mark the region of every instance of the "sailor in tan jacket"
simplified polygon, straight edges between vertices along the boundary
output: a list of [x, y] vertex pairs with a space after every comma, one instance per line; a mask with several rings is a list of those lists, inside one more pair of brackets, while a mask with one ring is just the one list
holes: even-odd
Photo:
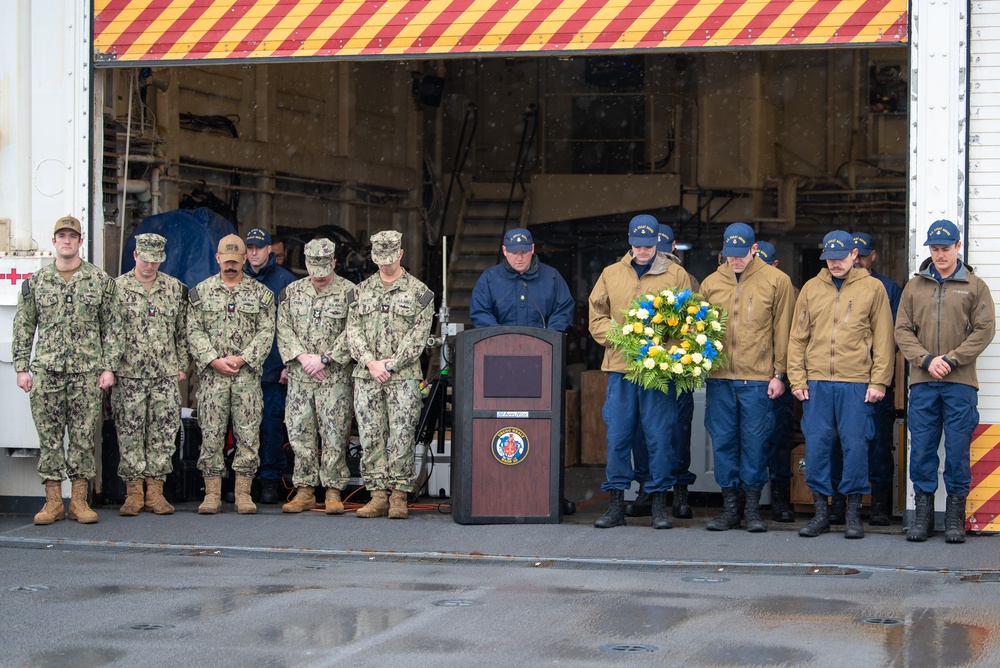
[[755, 256], [757, 249], [754, 230], [746, 223], [734, 223], [726, 228], [722, 253], [726, 261], [702, 283], [701, 290], [704, 300], [725, 308], [729, 316], [723, 342], [728, 353], [727, 364], [714, 370], [706, 385], [705, 426], [712, 438], [715, 478], [722, 490], [724, 505], [722, 513], [707, 524], [707, 529], [717, 531], [738, 528], [740, 523], [737, 494], [740, 488], [746, 491], [744, 515], [748, 532], [765, 532], [768, 526], [759, 512], [761, 490], [768, 481], [767, 464], [768, 442], [775, 425], [774, 401], [785, 392], [786, 355], [793, 304], [793, 288], [787, 275]]
[[843, 451], [843, 474], [838, 490], [847, 497], [846, 538], [862, 538], [864, 534], [860, 513], [862, 495], [870, 492], [868, 472], [868, 442], [874, 435], [874, 406], [883, 397], [892, 377], [894, 362], [893, 323], [891, 310], [884, 286], [864, 269], [852, 267], [858, 252], [851, 234], [838, 230], [824, 236], [822, 258], [828, 266], [804, 285], [795, 306], [788, 350], [788, 374], [794, 396], [803, 402], [802, 430], [806, 438], [806, 482], [812, 492], [816, 515], [798, 534], [813, 537], [830, 530], [827, 498], [834, 493], [831, 478], [831, 451], [839, 434]]
[[649, 457], [649, 481], [644, 485], [652, 500], [653, 528], [670, 529], [672, 525], [666, 511], [666, 492], [673, 484], [671, 443], [678, 412], [677, 401], [672, 390], [669, 394], [625, 380], [627, 365], [621, 354], [609, 346], [607, 335], [614, 320], [620, 321], [636, 296], [668, 289], [691, 289], [690, 279], [682, 267], [664, 253], [657, 253], [658, 223], [654, 217], [644, 214], [632, 218], [629, 234], [631, 252], [616, 263], [604, 269], [589, 298], [590, 332], [597, 343], [606, 347], [602, 369], [608, 373], [608, 386], [602, 414], [607, 426], [607, 479], [601, 489], [610, 493], [609, 511], [595, 522], [595, 527], [604, 528], [624, 525], [624, 490], [630, 486], [635, 476], [632, 465], [632, 447], [635, 433], [640, 428], [645, 436]]

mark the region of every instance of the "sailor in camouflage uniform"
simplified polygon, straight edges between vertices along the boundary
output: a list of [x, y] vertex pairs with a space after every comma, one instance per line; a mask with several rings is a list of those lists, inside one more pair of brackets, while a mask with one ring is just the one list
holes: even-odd
[[[115, 283], [106, 273], [80, 257], [79, 253], [83, 240], [80, 220], [67, 215], [56, 222], [52, 242], [56, 252], [55, 262], [40, 269], [22, 284], [13, 323], [12, 354], [18, 387], [28, 393], [33, 418], [38, 435], [40, 451], [38, 471], [46, 490], [46, 503], [34, 519], [35, 524], [50, 524], [66, 516], [61, 493], [61, 481], [68, 476], [72, 482], [72, 496], [68, 511], [68, 517], [82, 523], [96, 523], [99, 517], [88, 505], [88, 483], [96, 474], [94, 456], [95, 432], [102, 405], [102, 392], [115, 383], [112, 363], [104, 342], [111, 329], [115, 306]], [[34, 360], [30, 355], [37, 331]], [[68, 430], [68, 448], [64, 449], [64, 435]]]
[[184, 379], [190, 362], [187, 348], [186, 331], [188, 290], [180, 281], [158, 270], [165, 257], [166, 238], [156, 234], [140, 234], [135, 237], [135, 268], [116, 279], [118, 300], [118, 316], [114, 330], [113, 360], [118, 382], [112, 394], [112, 400], [121, 456], [118, 473], [126, 483], [128, 495], [119, 512], [121, 516], [136, 516], [143, 510], [160, 515], [170, 514], [175, 511], [163, 496], [164, 481], [171, 471], [176, 435], [180, 426], [181, 401], [178, 382]]
[[[355, 379], [355, 409], [363, 451], [361, 471], [366, 487], [372, 494], [372, 500], [355, 514], [361, 518], [388, 516], [393, 519], [404, 519], [408, 516], [407, 493], [415, 490], [414, 453], [415, 430], [421, 408], [420, 382], [422, 378], [420, 358], [430, 332], [433, 315], [433, 292], [401, 267], [401, 232], [383, 231], [372, 236], [372, 259], [379, 267], [379, 272], [362, 282], [350, 307], [347, 328], [347, 340], [351, 355], [357, 362], [353, 375]], [[387, 499], [387, 489], [392, 489], [391, 501]]]
[[282, 360], [286, 366], [289, 380], [286, 420], [290, 442], [294, 453], [293, 481], [297, 489], [295, 497], [281, 508], [284, 513], [298, 513], [316, 507], [315, 487], [326, 487], [325, 510], [326, 514], [343, 514], [344, 508], [340, 495], [350, 478], [345, 452], [350, 433], [352, 410], [351, 361], [344, 334], [348, 310], [348, 298], [353, 295], [354, 284], [335, 274], [335, 244], [327, 238], [307, 242], [304, 252], [309, 277], [296, 281], [283, 289], [279, 296], [277, 341]]
[[228, 235], [220, 241], [216, 257], [221, 269], [220, 274], [210, 277], [189, 292], [188, 337], [190, 353], [199, 376], [198, 412], [202, 435], [202, 448], [198, 464], [205, 477], [205, 499], [198, 509], [199, 514], [216, 514], [221, 508], [221, 476], [224, 470], [223, 445], [228, 419], [231, 418], [238, 447], [232, 467], [237, 475], [235, 489], [235, 510], [241, 514], [257, 513], [250, 495], [251, 485], [258, 466], [259, 433], [262, 411], [261, 375], [263, 362], [270, 351], [275, 329], [275, 309], [273, 292], [242, 272], [246, 251], [244, 241], [236, 235]]

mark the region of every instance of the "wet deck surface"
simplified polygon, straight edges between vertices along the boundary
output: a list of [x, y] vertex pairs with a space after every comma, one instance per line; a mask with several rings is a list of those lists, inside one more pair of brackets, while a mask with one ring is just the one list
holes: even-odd
[[677, 520], [670, 531], [652, 531], [648, 517], [633, 520], [625, 527], [599, 531], [590, 525], [605, 508], [592, 472], [567, 477], [567, 495], [580, 503], [580, 511], [559, 525], [458, 526], [437, 509], [414, 512], [407, 522], [307, 513], [282, 516], [279, 506], [261, 506], [257, 516], [237, 516], [228, 503], [218, 517], [197, 516], [194, 504], [180, 504], [175, 516], [120, 518], [115, 509], [100, 509], [100, 523], [87, 526], [68, 521], [37, 528], [28, 516], [0, 517], [0, 604], [6, 625], [0, 666], [370, 666], [396, 663], [417, 666], [521, 665], [790, 666], [1000, 666], [997, 628], [1000, 617], [1000, 537], [971, 536], [964, 545], [946, 545], [940, 535], [923, 544], [906, 543], [899, 523], [852, 542], [838, 533], [805, 540], [795, 533], [808, 517], [790, 525], [772, 524], [769, 533], [707, 532], [703, 526], [719, 509], [696, 506], [693, 520]]

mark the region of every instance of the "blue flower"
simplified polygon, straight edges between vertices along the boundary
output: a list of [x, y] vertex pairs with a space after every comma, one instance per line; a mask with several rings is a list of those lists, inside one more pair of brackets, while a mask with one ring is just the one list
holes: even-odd
[[713, 360], [717, 357], [718, 353], [714, 345], [710, 344], [706, 346], [703, 353], [705, 357], [709, 360]]
[[639, 358], [636, 359], [640, 359], [646, 355], [650, 346], [651, 345], [647, 343], [639, 348]]
[[655, 310], [653, 303], [651, 300], [639, 302], [639, 307], [644, 309], [651, 314], [656, 311]]
[[704, 320], [707, 315], [708, 310], [706, 306], [702, 306], [695, 315], [696, 320]]
[[686, 289], [676, 294], [676, 305], [679, 309], [687, 299], [691, 297], [692, 293], [690, 289]]

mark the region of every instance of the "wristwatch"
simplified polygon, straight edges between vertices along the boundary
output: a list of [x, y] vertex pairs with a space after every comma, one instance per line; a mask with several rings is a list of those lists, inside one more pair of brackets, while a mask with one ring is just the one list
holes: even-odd
[[393, 370], [393, 361], [389, 361], [385, 363], [385, 370], [391, 373]]
[[321, 363], [325, 366], [330, 364], [331, 359], [324, 354], [322, 354], [320, 358]]
[[785, 379], [785, 374], [783, 373], [777, 373], [772, 377], [775, 379], [779, 379], [777, 380], [784, 381]]

